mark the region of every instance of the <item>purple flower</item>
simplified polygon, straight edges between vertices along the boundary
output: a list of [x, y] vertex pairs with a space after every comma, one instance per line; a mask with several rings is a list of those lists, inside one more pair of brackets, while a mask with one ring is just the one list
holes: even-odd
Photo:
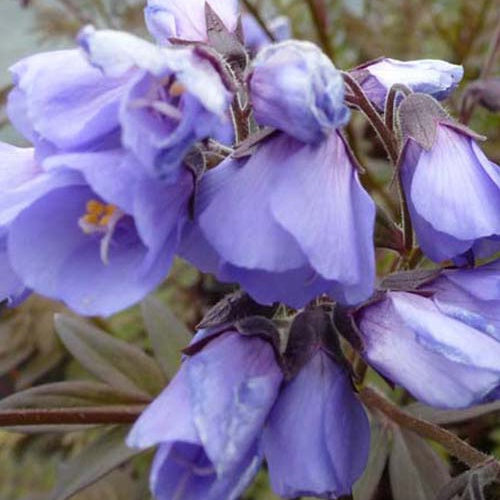
[[500, 260], [476, 269], [444, 271], [436, 280], [422, 286], [414, 293], [399, 291], [388, 291], [382, 300], [362, 309], [355, 317], [363, 344], [364, 354], [368, 362], [385, 376], [409, 390], [416, 398], [432, 406], [447, 408], [460, 408], [469, 406], [498, 396], [500, 379]]
[[[272, 43], [272, 42], [268, 35], [253, 15], [246, 13], [242, 17], [243, 30], [244, 34], [245, 45], [252, 53], [256, 54], [259, 50]], [[275, 41], [279, 42], [291, 38], [291, 28], [290, 19], [285, 16], [279, 16], [266, 23], [268, 30], [273, 34]]]
[[407, 140], [400, 162], [400, 173], [414, 227], [420, 246], [427, 256], [437, 262], [455, 258], [471, 250], [483, 255], [489, 250], [493, 253], [498, 244], [492, 241], [500, 235], [500, 171], [498, 166], [488, 160], [478, 146], [471, 134], [447, 121], [440, 121], [430, 126], [435, 128], [435, 138], [427, 147], [411, 136]]
[[28, 291], [23, 283], [12, 267], [7, 248], [7, 242], [10, 226], [19, 213], [36, 198], [57, 185], [38, 166], [34, 158], [34, 150], [30, 148], [19, 148], [0, 142], [0, 278], [0, 301], [7, 299], [10, 305], [15, 305], [27, 295]]
[[332, 130], [346, 124], [350, 116], [349, 111], [344, 102], [344, 82], [341, 74], [319, 48], [310, 42], [289, 41], [264, 47], [253, 62], [253, 68], [249, 81], [251, 99], [255, 118], [259, 125], [274, 127], [306, 143], [317, 143], [330, 134]]
[[162, 394], [149, 406], [134, 426], [127, 440], [128, 446], [142, 448], [159, 445], [151, 473], [151, 487], [158, 500], [169, 500], [176, 498], [187, 500], [197, 500], [201, 498], [208, 500], [235, 499], [242, 493], [259, 468], [262, 458], [259, 441], [264, 423], [277, 395], [282, 379], [273, 348], [267, 341], [255, 336], [247, 337], [233, 331], [227, 331], [214, 337], [195, 354], [186, 358], [179, 372]]
[[78, 50], [65, 50], [38, 54], [21, 60], [10, 69], [13, 74], [15, 86], [8, 98], [8, 115], [15, 127], [35, 146], [37, 158], [42, 158], [58, 150], [73, 151], [93, 150], [111, 146], [119, 140], [118, 112], [121, 98], [129, 78], [125, 76], [111, 78], [104, 76], [100, 70], [91, 66], [83, 53]]
[[220, 76], [209, 61], [200, 56], [191, 48], [160, 48], [129, 34], [110, 30], [96, 31], [90, 27], [83, 30], [79, 37], [80, 42], [89, 55], [90, 61], [111, 78], [119, 78], [129, 74], [129, 84], [123, 93], [119, 113], [122, 146], [132, 152], [142, 164], [155, 173], [164, 176], [177, 171], [185, 156], [196, 142], [214, 134], [229, 123], [228, 111], [232, 96], [223, 83]]
[[160, 44], [166, 44], [170, 38], [174, 38], [191, 41], [206, 41], [207, 35], [205, 12], [205, 3], [208, 3], [230, 31], [234, 31], [237, 25], [238, 17], [238, 0], [192, 0], [149, 0], [145, 12], [146, 23], [150, 32]]
[[[35, 186], [15, 193], [5, 203], [6, 214], [15, 205], [23, 207], [9, 225], [8, 238], [9, 259], [15, 272], [26, 286], [46, 296], [62, 300], [78, 313], [92, 315], [109, 315], [138, 301], [162, 281], [168, 272], [178, 242], [180, 229], [187, 217], [187, 204], [193, 188], [193, 178], [186, 168], [172, 184], [162, 183], [146, 175], [135, 159], [121, 150], [104, 152], [67, 154], [53, 157], [43, 163], [46, 171], [43, 175], [47, 187], [42, 191]], [[2, 203], [0, 217], [5, 216]], [[15, 169], [14, 163], [8, 167]]]
[[409, 87], [412, 91], [427, 94], [439, 100], [443, 100], [451, 94], [463, 77], [463, 67], [440, 60], [427, 60], [401, 61], [389, 58], [382, 58], [364, 64], [354, 69], [351, 73], [358, 81], [369, 98], [379, 110], [384, 110], [386, 97], [391, 87], [396, 84], [401, 84]]
[[343, 139], [336, 131], [327, 138], [316, 145], [304, 144], [284, 134], [279, 134], [262, 144], [249, 159], [229, 159], [203, 176], [197, 199], [197, 219], [184, 236], [183, 255], [205, 271], [215, 273], [222, 280], [239, 282], [259, 303], [269, 303], [280, 301], [299, 308], [320, 294], [325, 293], [344, 303], [356, 303], [371, 296], [374, 279], [374, 251], [373, 246], [374, 204], [360, 184], [355, 163]]
[[316, 310], [299, 314], [293, 323], [285, 358], [291, 350], [297, 357], [293, 363], [294, 369], [293, 378], [285, 384], [267, 422], [263, 437], [263, 447], [269, 470], [273, 490], [282, 497], [289, 498], [308, 496], [333, 499], [351, 493], [353, 484], [363, 472], [367, 462], [370, 440], [370, 431], [368, 419], [360, 402], [356, 397], [347, 371], [335, 353], [341, 349], [335, 343], [335, 334], [325, 313]]

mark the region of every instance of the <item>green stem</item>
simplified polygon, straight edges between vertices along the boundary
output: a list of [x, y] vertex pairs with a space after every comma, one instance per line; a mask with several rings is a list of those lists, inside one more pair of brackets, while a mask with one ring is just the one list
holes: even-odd
[[[467, 443], [454, 434], [428, 421], [417, 418], [401, 409], [392, 403], [373, 389], [366, 387], [360, 391], [360, 398], [367, 407], [380, 411], [391, 420], [401, 426], [423, 437], [434, 441], [440, 444], [453, 456], [457, 458], [462, 462], [470, 467], [474, 467], [491, 460], [490, 456], [478, 450]], [[499, 470], [500, 470], [500, 462], [497, 462]]]

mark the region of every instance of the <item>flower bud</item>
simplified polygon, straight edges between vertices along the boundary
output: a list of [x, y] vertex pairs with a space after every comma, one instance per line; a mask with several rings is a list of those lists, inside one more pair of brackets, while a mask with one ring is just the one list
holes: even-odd
[[347, 124], [350, 114], [344, 102], [344, 82], [341, 74], [319, 48], [310, 42], [288, 41], [265, 47], [254, 60], [252, 73], [249, 80], [251, 97], [255, 118], [260, 125], [274, 127], [305, 143], [317, 143], [323, 139], [334, 129]]
[[[151, 473], [151, 487], [157, 499], [162, 500], [177, 498], [185, 500], [197, 500], [201, 498], [208, 500], [233, 499], [239, 496], [257, 471], [262, 459], [258, 444], [263, 425], [278, 393], [283, 378], [271, 344], [255, 336], [244, 336], [234, 331], [229, 330], [212, 338], [193, 355], [186, 357], [179, 372], [160, 396], [149, 406], [136, 423], [127, 440], [130, 447], [145, 448], [160, 444]], [[193, 340], [207, 342], [204, 331]]]

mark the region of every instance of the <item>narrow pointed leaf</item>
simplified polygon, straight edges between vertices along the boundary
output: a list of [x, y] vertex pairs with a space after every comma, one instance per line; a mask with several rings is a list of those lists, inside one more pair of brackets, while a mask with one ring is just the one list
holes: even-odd
[[180, 364], [182, 351], [189, 343], [192, 338], [192, 335], [185, 325], [180, 321], [176, 317], [170, 310], [157, 299], [153, 297], [148, 297], [141, 304], [142, 312], [146, 329], [150, 337], [155, 356], [165, 375], [170, 379], [174, 376], [177, 371]]
[[24, 391], [16, 393], [0, 401], [0, 410], [47, 408], [91, 407], [104, 405], [148, 403], [149, 398], [141, 398], [135, 393], [129, 393], [124, 391], [120, 391], [105, 384], [87, 381], [71, 381], [48, 384], [28, 389]]
[[353, 494], [354, 500], [372, 500], [379, 484], [389, 456], [391, 437], [390, 427], [383, 422], [373, 417], [371, 421], [371, 434], [370, 453], [367, 466], [362, 476], [357, 482], [354, 487]]
[[425, 440], [414, 433], [396, 429], [394, 433], [393, 444], [389, 460], [390, 482], [394, 500], [434, 500], [439, 492], [451, 479], [450, 475], [444, 462]]
[[62, 342], [75, 358], [89, 371], [104, 382], [117, 389], [144, 397], [157, 395], [166, 384], [165, 377], [155, 361], [138, 348], [113, 337], [83, 320], [63, 315], [56, 315], [55, 324], [57, 332]]
[[64, 465], [61, 469], [57, 484], [48, 500], [66, 500], [83, 489], [93, 484], [104, 476], [140, 453], [140, 451], [128, 448], [125, 443], [125, 439], [129, 430], [128, 426], [117, 426], [108, 430], [93, 442], [79, 455]]
[[489, 403], [475, 406], [466, 409], [456, 410], [442, 410], [430, 407], [421, 403], [414, 403], [406, 407], [405, 410], [420, 418], [424, 419], [439, 425], [453, 424], [470, 420], [487, 415], [494, 415], [500, 419], [500, 400]]

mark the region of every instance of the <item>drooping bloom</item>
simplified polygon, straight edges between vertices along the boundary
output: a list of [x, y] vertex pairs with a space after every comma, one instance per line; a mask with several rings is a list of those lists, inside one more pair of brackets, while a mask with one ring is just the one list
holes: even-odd
[[[256, 19], [255, 17], [250, 14], [246, 13], [242, 15], [242, 21], [245, 45], [254, 55], [261, 49], [272, 43], [272, 41], [266, 32]], [[285, 16], [280, 16], [271, 20], [266, 26], [274, 38], [277, 43], [291, 38], [291, 30], [290, 19]]]
[[167, 44], [170, 38], [180, 39], [190, 41], [205, 41], [207, 37], [207, 32], [205, 12], [205, 4], [207, 3], [221, 19], [228, 30], [235, 31], [238, 20], [238, 0], [191, 0], [187, 2], [183, 0], [149, 0], [145, 10], [145, 20], [150, 32], [160, 44]]
[[122, 146], [132, 152], [138, 160], [156, 175], [163, 176], [174, 174], [193, 145], [198, 141], [213, 135], [221, 128], [229, 123], [228, 112], [232, 96], [223, 83], [221, 78], [212, 65], [192, 48], [159, 48], [129, 34], [110, 30], [98, 31], [87, 27], [80, 35], [80, 43], [87, 52], [91, 62], [111, 78], [123, 77], [128, 74], [130, 81], [122, 97], [119, 113]]
[[142, 448], [159, 445], [150, 476], [151, 488], [158, 500], [171, 500], [175, 498], [186, 500], [197, 500], [201, 498], [208, 500], [236, 499], [248, 485], [260, 466], [262, 459], [260, 440], [263, 425], [276, 398], [282, 379], [273, 348], [270, 343], [256, 336], [244, 336], [231, 329], [214, 336], [199, 351], [185, 359], [179, 372], [162, 394], [149, 406], [134, 426], [127, 440], [128, 446]]
[[417, 131], [418, 125], [411, 127], [413, 105], [412, 102], [425, 96], [410, 96], [401, 105], [402, 124], [407, 133], [407, 139], [401, 158], [399, 170], [410, 213], [419, 244], [426, 255], [437, 262], [458, 257], [471, 250], [484, 256], [488, 249], [493, 253], [496, 246], [494, 240], [500, 236], [500, 169], [486, 157], [478, 146], [472, 133], [455, 125], [446, 117], [437, 117], [428, 124], [428, 134], [427, 139], [422, 138]]
[[[333, 343], [335, 335], [325, 314], [319, 310], [306, 312], [297, 317], [290, 333], [289, 349], [293, 350], [293, 343], [297, 343], [296, 353], [300, 360], [290, 381], [285, 384], [266, 424], [263, 439], [263, 444], [273, 490], [285, 499], [306, 496], [333, 499], [350, 494], [354, 483], [364, 470], [367, 461], [370, 441], [370, 433], [368, 419], [359, 401], [356, 397], [346, 369], [336, 356], [335, 349], [327, 346]], [[315, 330], [319, 338], [309, 344], [303, 340]]]
[[396, 84], [403, 84], [415, 92], [428, 94], [438, 100], [442, 100], [449, 96], [462, 80], [464, 71], [462, 66], [449, 63], [445, 61], [428, 59], [409, 61], [404, 61], [388, 58], [382, 58], [363, 64], [350, 72], [358, 81], [369, 98], [380, 111], [384, 109], [387, 95], [391, 87]]
[[54, 187], [34, 196], [30, 191], [17, 194], [24, 206], [10, 224], [8, 235], [8, 252], [11, 265], [26, 286], [46, 296], [64, 301], [74, 310], [82, 314], [95, 315], [108, 315], [132, 305], [143, 297], [164, 279], [169, 270], [178, 241], [180, 228], [187, 217], [187, 204], [193, 188], [193, 176], [185, 169], [173, 184], [160, 183], [144, 174], [142, 167], [130, 156], [118, 150], [115, 151], [54, 156], [45, 162], [46, 176]]
[[[238, 282], [260, 303], [280, 301], [299, 308], [319, 294], [327, 293], [339, 301], [353, 303], [366, 299], [372, 292], [374, 276], [374, 255], [373, 244], [374, 204], [360, 184], [355, 162], [344, 140], [334, 127], [344, 123], [347, 115], [342, 101], [342, 78], [338, 78], [332, 65], [326, 70], [324, 60], [310, 44], [306, 44], [304, 54], [298, 55], [304, 44], [289, 42], [270, 48], [270, 71], [272, 75], [284, 74], [275, 81], [274, 89], [268, 100], [263, 93], [255, 94], [255, 75], [250, 80], [257, 121], [263, 124], [271, 124], [283, 131], [278, 133], [259, 145], [251, 157], [238, 159], [229, 158], [203, 177], [197, 199], [197, 220], [184, 237], [183, 255], [205, 271], [214, 272], [221, 280]], [[341, 88], [331, 87], [331, 81], [323, 79], [321, 75], [331, 75]], [[264, 63], [255, 70], [264, 71]], [[287, 75], [301, 74], [288, 80]]]
[[[90, 60], [78, 51], [63, 51], [51, 59], [49, 54], [29, 58], [18, 65], [18, 83], [11, 97], [11, 111], [22, 110], [19, 128], [34, 142], [38, 168], [54, 186], [43, 191], [26, 188], [2, 200], [2, 210], [9, 214], [16, 205], [23, 206], [10, 219], [6, 248], [11, 266], [24, 285], [47, 296], [62, 300], [81, 314], [109, 315], [138, 301], [166, 277], [179, 241], [180, 231], [188, 217], [188, 203], [194, 188], [193, 174], [184, 162], [184, 157], [198, 140], [207, 136], [226, 114], [230, 96], [216, 70], [192, 49], [159, 48], [134, 36], [112, 31], [97, 32], [87, 27], [78, 37]], [[17, 161], [7, 158], [9, 172], [17, 168]], [[77, 79], [66, 69], [76, 66]], [[34, 237], [38, 246], [30, 244]]]
[[500, 375], [500, 260], [476, 269], [446, 270], [436, 279], [421, 286], [414, 292], [390, 291], [378, 302], [363, 308], [356, 314], [355, 319], [361, 338], [365, 357], [370, 364], [391, 380], [403, 386], [418, 399], [430, 405], [445, 408], [461, 408], [499, 397]]

